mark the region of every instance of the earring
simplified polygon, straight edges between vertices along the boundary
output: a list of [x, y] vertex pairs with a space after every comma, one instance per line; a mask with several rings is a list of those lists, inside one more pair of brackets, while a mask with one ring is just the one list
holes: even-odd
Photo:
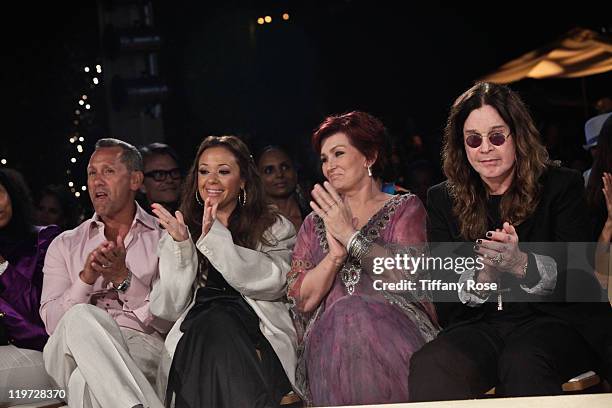
[[371, 168], [371, 166], [368, 166], [367, 168], [368, 172], [368, 176], [371, 177], [373, 176]]
[[203, 206], [203, 204], [200, 199], [199, 196], [197, 189], [196, 188], [195, 195], [195, 199], [197, 203], [201, 206]]
[[243, 207], [246, 205], [247, 201], [247, 197], [246, 188], [242, 189], [241, 190], [239, 196], [239, 202]]

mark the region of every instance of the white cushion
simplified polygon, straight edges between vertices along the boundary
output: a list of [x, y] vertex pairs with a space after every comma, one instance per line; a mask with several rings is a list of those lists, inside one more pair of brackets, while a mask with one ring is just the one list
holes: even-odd
[[11, 399], [10, 390], [43, 390], [58, 389], [53, 384], [44, 367], [42, 352], [33, 350], [18, 348], [12, 345], [0, 346], [0, 405], [5, 406], [11, 406], [42, 401], [56, 401], [47, 399]]

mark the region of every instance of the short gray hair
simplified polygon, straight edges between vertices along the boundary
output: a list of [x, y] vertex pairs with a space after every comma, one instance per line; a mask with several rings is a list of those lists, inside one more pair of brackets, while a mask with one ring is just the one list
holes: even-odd
[[113, 138], [104, 138], [98, 140], [95, 145], [95, 150], [102, 148], [107, 148], [118, 147], [122, 149], [121, 160], [126, 166], [129, 171], [143, 171], [143, 160], [141, 154], [136, 147], [124, 141]]

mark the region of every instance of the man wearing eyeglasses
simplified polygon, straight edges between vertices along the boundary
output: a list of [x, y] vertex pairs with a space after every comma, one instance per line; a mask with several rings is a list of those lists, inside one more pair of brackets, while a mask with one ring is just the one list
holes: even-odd
[[155, 203], [162, 204], [166, 209], [172, 213], [178, 209], [180, 202], [180, 190], [182, 179], [182, 174], [178, 164], [178, 157], [176, 153], [172, 148], [165, 144], [159, 143], [153, 143], [139, 149], [143, 157], [144, 173], [144, 179], [141, 191], [145, 195], [148, 202], [144, 207], [150, 213], [150, 204]]

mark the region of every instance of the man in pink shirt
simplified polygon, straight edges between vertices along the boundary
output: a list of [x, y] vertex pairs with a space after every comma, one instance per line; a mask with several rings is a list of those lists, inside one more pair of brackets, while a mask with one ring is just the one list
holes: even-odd
[[78, 407], [163, 407], [153, 388], [164, 337], [172, 324], [153, 316], [149, 309], [149, 296], [153, 284], [158, 278], [158, 264], [157, 247], [162, 231], [154, 218], [135, 203], [135, 196], [143, 181], [142, 158], [134, 146], [116, 139], [100, 139], [88, 163], [87, 174], [89, 195], [95, 210], [94, 216], [77, 227], [58, 236], [49, 248], [45, 259], [43, 288], [40, 313], [50, 337], [43, 354], [46, 370], [58, 385], [66, 390], [68, 405]]

